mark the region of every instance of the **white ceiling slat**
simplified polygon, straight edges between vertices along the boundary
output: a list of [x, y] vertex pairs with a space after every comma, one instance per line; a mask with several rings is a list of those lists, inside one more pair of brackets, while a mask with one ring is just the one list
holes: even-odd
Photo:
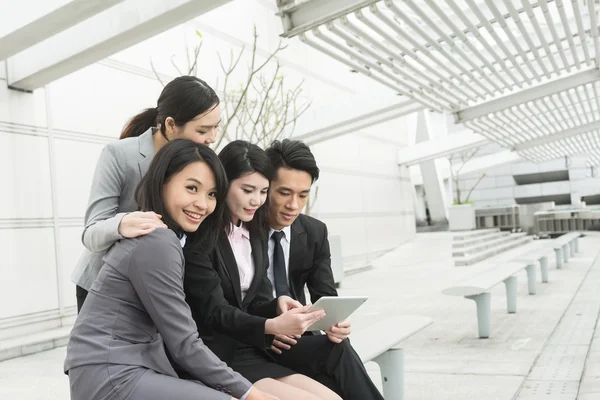
[[532, 8], [528, 0], [523, 0], [524, 9], [526, 10], [527, 15], [533, 26], [537, 36], [541, 43], [546, 53], [547, 58], [549, 59], [552, 65], [554, 71], [559, 71], [559, 68], [554, 58], [547, 42], [542, 31]]
[[525, 40], [529, 50], [533, 53], [538, 65], [543, 71], [546, 78], [550, 78], [550, 73], [545, 64], [542, 60], [539, 53], [538, 48], [532, 41], [529, 33], [526, 29], [521, 19], [519, 14], [512, 3], [512, 0], [503, 0], [505, 6], [508, 10], [513, 20], [517, 26], [520, 31], [522, 40]]
[[[590, 154], [588, 163], [600, 162], [600, 39], [596, 1], [561, 0], [295, 0], [280, 9], [284, 24], [284, 37], [298, 36], [307, 44], [343, 63], [356, 72], [366, 75], [419, 105], [440, 112], [454, 114], [457, 122], [535, 162], [582, 153]], [[316, 17], [314, 21], [306, 19], [310, 15]]]
[[[492, 12], [497, 22], [503, 30], [505, 34], [513, 45], [516, 50], [525, 64], [531, 72], [532, 78], [540, 82], [541, 79], [533, 67], [527, 56], [516, 39], [506, 21], [500, 12], [495, 3], [496, 0], [485, 0], [488, 6]], [[530, 82], [528, 79], [527, 81], [529, 84]]]
[[[454, 58], [447, 50], [442, 47], [436, 39], [434, 39], [424, 30], [413, 21], [404, 13], [400, 10], [392, 0], [385, 0], [385, 4], [394, 14], [398, 18], [404, 22], [422, 38], [452, 64], [460, 71], [470, 79], [472, 83], [477, 83], [479, 80], [463, 65]], [[474, 65], [470, 59], [466, 62], [472, 65]], [[480, 92], [480, 96], [485, 96], [485, 92]], [[486, 74], [482, 73], [482, 76], [486, 77]], [[482, 70], [478, 67], [479, 70]]]
[[578, 69], [581, 68], [581, 64], [577, 55], [577, 51], [575, 51], [576, 47], [570, 27], [568, 18], [566, 14], [564, 5], [562, 0], [554, 0], [559, 13], [562, 26], [565, 33], [566, 39], [567, 37], [569, 47], [575, 63], [575, 67]]
[[[403, 57], [393, 53], [390, 49], [380, 42], [377, 41], [354, 24], [345, 17], [340, 19], [342, 26], [350, 32], [356, 35], [381, 52], [394, 64], [395, 61], [399, 65], [392, 65], [391, 68], [407, 68], [412, 74], [413, 79], [420, 76], [427, 81], [426, 86], [428, 85], [440, 91], [445, 91], [442, 83], [437, 81], [430, 75], [434, 75], [442, 81], [451, 87], [463, 96], [462, 98], [455, 96], [457, 101], [465, 102], [465, 99], [475, 101], [475, 97], [468, 93], [459, 86], [439, 73], [436, 69], [428, 68], [425, 72], [413, 65], [413, 61], [406, 61]], [[413, 60], [409, 56], [408, 60]]]
[[[454, 35], [460, 39], [473, 55], [479, 59], [488, 70], [490, 72], [500, 81], [502, 85], [506, 87], [510, 86], [509, 84], [489, 61], [478, 51], [467, 37], [448, 16], [435, 2], [429, 2], [428, 4], [438, 17], [452, 30]], [[495, 86], [496, 90], [501, 91], [501, 87], [496, 84]]]
[[578, 35], [583, 49], [586, 62], [587, 65], [591, 67], [592, 63], [587, 44], [586, 43], [586, 38], [587, 36], [584, 29], [582, 18], [581, 19], [582, 14], [579, 5], [579, 0], [572, 0], [571, 2], [573, 9], [576, 22], [578, 30]]
[[591, 0], [588, 0], [588, 10], [590, 21], [591, 37], [592, 35], [594, 45], [595, 53], [595, 57], [596, 65], [600, 65], [600, 45], [597, 22], [595, 6], [595, 1]]
[[563, 68], [568, 72], [570, 72], [570, 66], [567, 60], [560, 40], [556, 31], [553, 19], [547, 4], [547, 0], [539, 0], [539, 3], [548, 27], [552, 36], [554, 42], [558, 50], [561, 59], [563, 63]]

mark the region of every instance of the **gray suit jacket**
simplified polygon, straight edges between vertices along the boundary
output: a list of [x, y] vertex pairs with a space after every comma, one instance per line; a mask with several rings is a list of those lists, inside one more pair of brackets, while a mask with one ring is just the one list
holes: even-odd
[[250, 389], [251, 384], [240, 375], [232, 370], [208, 349], [200, 338], [183, 290], [184, 260], [180, 242], [173, 231], [166, 229], [158, 229], [150, 234], [134, 239], [124, 239], [115, 244], [104, 258], [105, 263], [90, 290], [87, 298], [73, 328], [67, 349], [67, 356], [64, 367], [65, 371], [75, 367], [97, 364], [112, 364], [138, 366], [150, 369], [162, 374], [177, 377], [164, 349], [165, 345], [174, 362], [207, 386], [239, 398]]
[[142, 177], [145, 175], [154, 156], [153, 133], [153, 127], [140, 136], [111, 142], [104, 148], [98, 160], [91, 187], [88, 205], [85, 216], [84, 228], [82, 239], [85, 249], [78, 262], [71, 276], [71, 280], [88, 291], [97, 276], [103, 263], [102, 258], [108, 249], [118, 240], [123, 238], [118, 232], [118, 227], [121, 220], [126, 213], [136, 211], [138, 207], [134, 197], [135, 190]]

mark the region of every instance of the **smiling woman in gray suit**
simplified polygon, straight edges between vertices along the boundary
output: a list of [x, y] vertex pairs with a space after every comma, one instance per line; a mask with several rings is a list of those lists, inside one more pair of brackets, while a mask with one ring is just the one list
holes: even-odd
[[158, 99], [156, 108], [147, 109], [130, 120], [121, 135], [121, 140], [108, 144], [100, 155], [92, 182], [82, 238], [85, 249], [74, 270], [71, 279], [77, 286], [77, 301], [79, 310], [89, 289], [99, 272], [104, 254], [119, 239], [136, 237], [147, 234], [164, 225], [160, 215], [151, 211], [139, 212], [134, 196], [135, 188], [145, 174], [156, 152], [173, 138], [186, 138], [207, 146], [214, 142], [221, 117], [218, 95], [203, 81], [193, 76], [181, 76], [166, 84]]
[[[197, 328], [185, 299], [183, 287], [184, 263], [182, 247], [186, 240], [193, 241], [194, 246], [211, 246], [215, 243], [223, 212], [223, 201], [227, 191], [227, 179], [222, 166], [213, 151], [191, 140], [173, 140], [158, 152], [136, 192], [136, 199], [142, 211], [152, 211], [162, 215], [166, 227], [136, 238], [119, 240], [106, 254], [100, 273], [90, 289], [87, 299], [75, 323], [68, 345], [64, 370], [69, 375], [72, 400], [160, 400], [171, 398], [181, 400], [228, 400], [234, 397], [249, 400], [270, 399], [240, 375], [232, 370], [208, 349], [198, 336]], [[165, 346], [175, 362], [193, 376], [195, 382], [179, 379], [167, 357]]]

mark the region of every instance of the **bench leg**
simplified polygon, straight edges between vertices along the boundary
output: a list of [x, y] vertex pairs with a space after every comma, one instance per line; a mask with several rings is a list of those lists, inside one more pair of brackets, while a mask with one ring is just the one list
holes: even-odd
[[526, 269], [528, 280], [528, 291], [529, 295], [535, 295], [536, 293], [536, 268], [535, 264], [531, 264], [526, 267]]
[[543, 283], [547, 283], [548, 281], [548, 258], [549, 257], [545, 256], [540, 259], [540, 265], [542, 280]]
[[575, 255], [574, 240], [570, 242], [569, 243], [569, 248], [570, 256], [573, 257]]
[[517, 313], [517, 276], [512, 276], [503, 281], [506, 287], [507, 307], [507, 313]]
[[579, 237], [575, 238], [574, 243], [575, 253], [579, 253], [579, 238], [577, 238]]
[[404, 400], [404, 353], [403, 349], [390, 349], [373, 360], [379, 365], [381, 371], [383, 391], [383, 395], [386, 400]]
[[555, 248], [556, 260], [556, 267], [557, 269], [561, 269], [563, 265], [563, 259], [562, 248]]
[[478, 329], [479, 338], [489, 338], [491, 329], [491, 293], [482, 293], [482, 294], [471, 296], [465, 296], [465, 298], [473, 300], [476, 302], [477, 311]]
[[570, 257], [569, 250], [569, 246], [566, 244], [562, 246], [563, 254], [563, 258], [565, 263], [568, 263], [569, 261], [569, 255]]

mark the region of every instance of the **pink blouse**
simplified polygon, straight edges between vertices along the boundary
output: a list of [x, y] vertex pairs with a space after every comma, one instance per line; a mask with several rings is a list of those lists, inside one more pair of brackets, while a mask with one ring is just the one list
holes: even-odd
[[252, 256], [252, 251], [249, 231], [244, 227], [238, 227], [232, 224], [231, 225], [231, 230], [228, 236], [228, 239], [234, 254], [239, 273], [240, 279], [242, 299], [244, 298], [253, 280], [255, 272], [255, 268]]

